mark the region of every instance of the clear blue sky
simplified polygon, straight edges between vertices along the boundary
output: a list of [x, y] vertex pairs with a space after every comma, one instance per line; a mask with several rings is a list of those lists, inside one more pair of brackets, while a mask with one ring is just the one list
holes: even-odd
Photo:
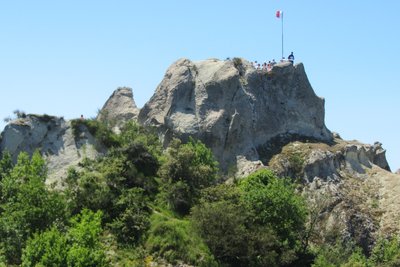
[[334, 0], [320, 1], [310, 0], [216, 1], [206, 0], [110, 1], [70, 0], [66, 1], [17, 0], [0, 2], [0, 130], [4, 127], [3, 119], [17, 109], [30, 113], [40, 113], [75, 118], [83, 114], [87, 117], [94, 117], [112, 92], [119, 86], [133, 87], [135, 100], [139, 107], [149, 100], [169, 65], [179, 58], [186, 57], [193, 60], [212, 58], [241, 57], [261, 61], [280, 58], [281, 52], [281, 21], [275, 17], [276, 10], [284, 10], [285, 57], [293, 50], [297, 61], [303, 62], [310, 81], [316, 93], [326, 99], [326, 124], [329, 129], [340, 133], [343, 138], [371, 144], [379, 140], [387, 150], [387, 157], [392, 170], [400, 168], [399, 114], [400, 64], [400, 15], [400, 0], [374, 0], [355, 1]]

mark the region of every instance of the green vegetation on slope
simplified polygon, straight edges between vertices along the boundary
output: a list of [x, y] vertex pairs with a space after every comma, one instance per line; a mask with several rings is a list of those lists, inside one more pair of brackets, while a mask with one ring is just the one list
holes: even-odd
[[[16, 164], [12, 163], [10, 153], [4, 152], [0, 161], [0, 265], [45, 266], [150, 266], [155, 263], [188, 264], [195, 266], [398, 266], [400, 257], [400, 241], [395, 237], [379, 240], [369, 255], [364, 255], [354, 242], [335, 240], [330, 244], [309, 244], [310, 228], [307, 219], [311, 213], [304, 199], [297, 190], [298, 186], [291, 178], [280, 178], [268, 170], [261, 170], [233, 184], [219, 183], [218, 165], [209, 149], [199, 141], [192, 139], [186, 144], [174, 139], [167, 149], [163, 150], [153, 129], [144, 128], [134, 123], [125, 124], [120, 134], [113, 133], [106, 125], [90, 120], [72, 122], [78, 138], [80, 127], [86, 127], [102, 143], [108, 147], [108, 153], [94, 160], [84, 159], [78, 168], [69, 170], [67, 177], [59, 177], [65, 180], [66, 187], [61, 191], [45, 186], [47, 172], [45, 162], [37, 151], [32, 157], [25, 153], [21, 153]], [[293, 161], [300, 166], [302, 160], [298, 157]]]

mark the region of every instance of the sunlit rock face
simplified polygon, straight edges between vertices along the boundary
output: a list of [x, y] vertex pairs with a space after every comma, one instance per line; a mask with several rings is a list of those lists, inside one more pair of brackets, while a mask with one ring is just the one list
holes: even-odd
[[26, 152], [31, 155], [37, 149], [47, 161], [48, 173], [47, 183], [51, 183], [55, 182], [62, 187], [62, 182], [66, 175], [68, 168], [72, 166], [77, 166], [80, 161], [84, 158], [93, 158], [103, 149], [83, 124], [74, 132], [71, 126], [71, 122], [65, 120], [61, 117], [28, 114], [22, 118], [17, 119], [11, 122], [7, 125], [2, 133], [2, 139], [0, 145], [0, 152], [6, 151], [10, 152], [15, 163], [20, 152]]
[[302, 64], [293, 65], [289, 63], [280, 63], [274, 66], [272, 70], [256, 70], [247, 60], [237, 58], [223, 61], [213, 59], [195, 62], [185, 59], [181, 59], [171, 65], [153, 96], [140, 111], [138, 119], [141, 124], [157, 126], [165, 144], [168, 144], [173, 137], [187, 139], [190, 135], [199, 139], [209, 146], [220, 163], [223, 170], [237, 164], [237, 159], [252, 161], [256, 161], [262, 158], [260, 154], [264, 146], [274, 138], [281, 136], [300, 136], [328, 142], [332, 140], [332, 133], [325, 127], [324, 118], [324, 100], [315, 94], [309, 82]]

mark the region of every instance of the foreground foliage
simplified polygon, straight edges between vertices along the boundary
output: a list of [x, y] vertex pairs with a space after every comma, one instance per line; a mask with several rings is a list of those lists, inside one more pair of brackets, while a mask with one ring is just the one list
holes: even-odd
[[61, 231], [54, 227], [40, 234], [35, 234], [28, 240], [27, 245], [22, 256], [22, 266], [86, 266], [108, 266], [104, 250], [100, 242], [100, 236], [102, 232], [101, 221], [102, 213], [99, 211], [95, 213], [85, 209], [82, 213], [75, 216], [70, 220], [70, 225], [66, 231]]
[[22, 152], [14, 164], [10, 153], [4, 152], [0, 160], [0, 266], [150, 266], [155, 263], [188, 264], [195, 266], [349, 266], [400, 266], [400, 239], [396, 236], [379, 239], [368, 255], [364, 255], [354, 242], [339, 240], [321, 245], [309, 244], [310, 229], [307, 223], [310, 212], [304, 199], [296, 189], [300, 186], [291, 179], [278, 177], [270, 170], [261, 170], [231, 184], [219, 183], [218, 165], [209, 149], [198, 140], [191, 139], [186, 143], [175, 139], [164, 151], [153, 129], [145, 128], [133, 123], [127, 123], [117, 135], [105, 124], [92, 120], [75, 120], [73, 126], [77, 139], [81, 130], [89, 130], [108, 151], [103, 156], [93, 160], [84, 158], [78, 167], [69, 169], [62, 192], [45, 185], [47, 174], [45, 161], [37, 151], [32, 156]]
[[295, 193], [292, 183], [288, 180], [277, 178], [270, 170], [262, 170], [242, 180], [238, 186], [232, 185], [219, 185], [205, 191], [201, 203], [192, 209], [192, 219], [211, 250], [219, 261], [230, 266], [278, 266], [294, 262], [297, 258], [302, 230], [304, 226], [306, 212], [305, 203], [299, 195]]
[[[21, 253], [26, 244], [26, 240], [35, 232], [42, 231], [54, 224], [63, 224], [66, 219], [66, 202], [62, 195], [55, 191], [47, 188], [44, 183], [46, 176], [46, 169], [45, 162], [41, 157], [39, 153], [35, 152], [31, 159], [27, 153], [21, 153], [16, 164], [12, 169], [8, 168], [6, 172], [2, 174], [1, 187], [0, 216], [0, 248], [7, 262], [14, 264], [20, 263]], [[7, 157], [2, 159], [8, 161]]]
[[202, 142], [191, 139], [187, 144], [182, 144], [180, 140], [174, 138], [166, 152], [166, 161], [160, 170], [160, 175], [163, 181], [163, 187], [162, 189], [165, 194], [165, 199], [168, 204], [173, 210], [182, 215], [188, 214], [190, 209], [197, 201], [200, 195], [201, 190], [208, 187], [213, 184], [216, 180], [218, 172], [218, 164], [213, 157], [212, 153]]
[[166, 259], [169, 262], [175, 264], [181, 261], [198, 266], [217, 266], [217, 264], [209, 250], [200, 237], [194, 231], [190, 221], [176, 218], [172, 218], [157, 213], [152, 216], [151, 225], [149, 232], [149, 236], [146, 242], [146, 247], [148, 251], [156, 256]]

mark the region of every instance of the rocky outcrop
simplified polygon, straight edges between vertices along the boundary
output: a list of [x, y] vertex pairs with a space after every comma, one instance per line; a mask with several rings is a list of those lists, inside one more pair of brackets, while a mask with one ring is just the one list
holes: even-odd
[[271, 167], [281, 176], [290, 176], [292, 177], [300, 175], [304, 182], [308, 183], [312, 182], [315, 178], [321, 179], [325, 181], [338, 181], [349, 174], [353, 176], [365, 175], [374, 166], [390, 172], [390, 169], [385, 156], [386, 151], [382, 148], [382, 144], [377, 142], [373, 145], [364, 144], [354, 141], [345, 141], [340, 139], [336, 139], [332, 144], [318, 143], [309, 143], [295, 142], [288, 145], [284, 146], [281, 152], [273, 157], [267, 164]]
[[139, 110], [136, 105], [133, 97], [133, 93], [131, 88], [125, 87], [121, 87], [116, 89], [104, 105], [98, 115], [97, 120], [98, 120], [112, 124], [112, 126], [119, 128], [122, 124], [129, 120], [135, 120], [139, 114]]
[[[63, 118], [45, 115], [35, 115], [31, 114], [23, 118], [16, 119], [8, 124], [3, 131], [0, 146], [0, 152], [7, 150], [11, 153], [14, 161], [16, 161], [19, 153], [23, 151], [31, 154], [38, 149], [47, 161], [48, 167], [48, 176], [47, 183], [60, 182], [59, 186], [66, 175], [67, 170], [71, 166], [76, 166], [84, 157], [93, 158], [98, 154], [97, 149], [101, 150], [101, 146], [83, 125], [74, 133], [70, 121], [65, 121]], [[78, 132], [79, 136], [75, 136]]]
[[356, 141], [345, 141], [336, 137], [331, 144], [312, 142], [292, 142], [282, 147], [280, 152], [273, 156], [267, 164], [280, 176], [286, 176], [295, 177], [303, 181], [305, 194], [311, 203], [320, 210], [319, 216], [320, 222], [316, 231], [321, 236], [319, 242], [324, 242], [334, 233], [343, 239], [351, 238], [367, 252], [371, 249], [377, 236], [383, 236], [392, 234], [398, 231], [398, 218], [400, 218], [400, 212], [398, 208], [400, 204], [400, 176], [395, 174], [391, 173], [385, 157], [385, 151], [381, 144], [377, 142], [373, 145], [362, 144]]
[[316, 96], [309, 83], [302, 64], [293, 65], [289, 63], [282, 63], [277, 65], [270, 71], [257, 70], [246, 60], [237, 58], [223, 61], [211, 59], [203, 61], [193, 62], [187, 59], [180, 59], [169, 68], [153, 96], [140, 111], [138, 119], [141, 124], [157, 126], [166, 145], [174, 136], [185, 140], [190, 136], [198, 138], [211, 148], [223, 170], [236, 165], [238, 156], [252, 162], [260, 159], [260, 149], [274, 138], [280, 135], [302, 136], [327, 142], [332, 141], [332, 135], [324, 123], [324, 100]]

